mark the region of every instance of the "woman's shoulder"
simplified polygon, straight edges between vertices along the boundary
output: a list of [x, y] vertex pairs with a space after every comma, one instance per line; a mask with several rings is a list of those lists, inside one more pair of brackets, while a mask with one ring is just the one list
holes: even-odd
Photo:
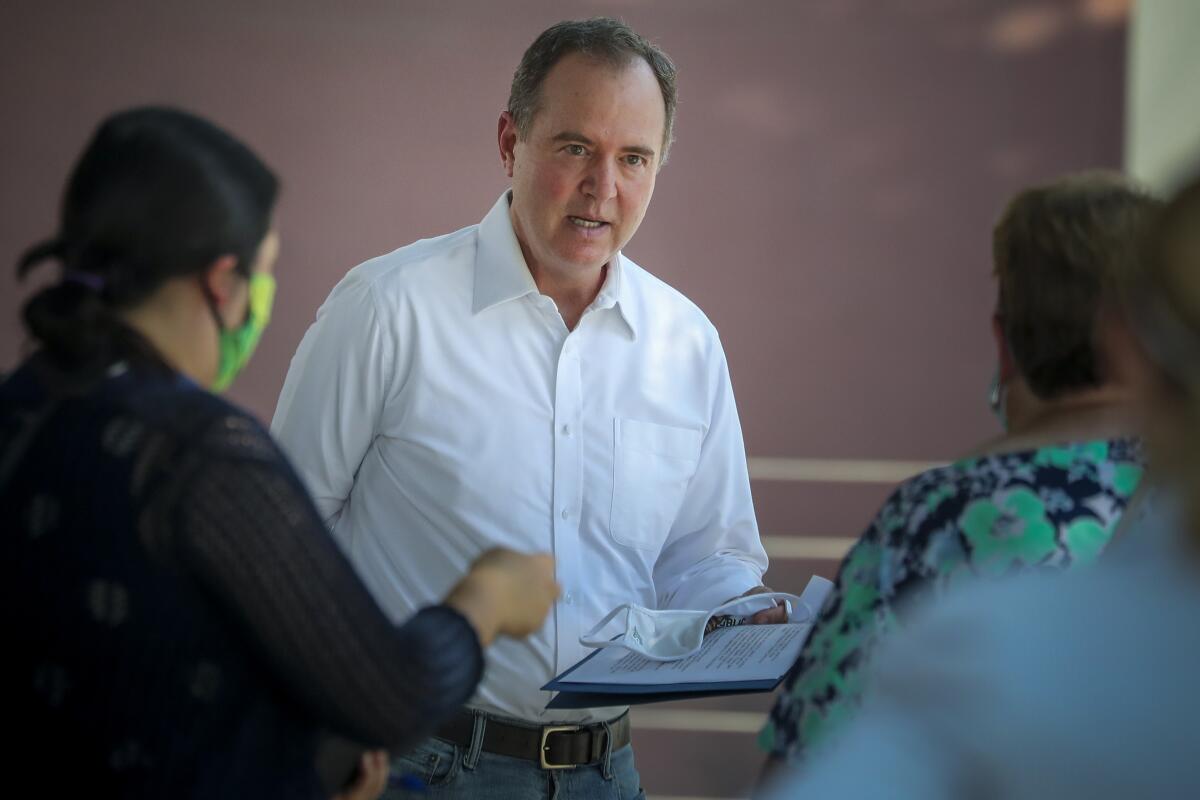
[[958, 544], [956, 525], [958, 517], [976, 488], [960, 464], [955, 463], [924, 470], [898, 485], [876, 513], [867, 530], [847, 556], [846, 565], [859, 564], [858, 568], [849, 571], [871, 576], [869, 581], [880, 581], [880, 592], [892, 595], [900, 586], [929, 572], [947, 568], [950, 563], [962, 560], [962, 549]]
[[211, 451], [214, 455], [227, 454], [235, 451], [273, 458], [279, 455], [265, 427], [254, 415], [223, 397], [206, 390], [187, 378], [177, 374], [137, 372], [124, 370], [118, 365], [111, 373], [100, 394], [111, 404], [113, 415], [135, 418], [159, 433], [167, 435], [188, 446], [198, 447]]
[[1106, 494], [1127, 500], [1137, 488], [1145, 468], [1143, 449], [1137, 437], [1055, 443], [1033, 448], [990, 453], [961, 460], [954, 465], [965, 476], [971, 476], [970, 487], [984, 495], [1024, 488], [1042, 493], [1057, 490], [1073, 496]]
[[1043, 447], [976, 455], [920, 472], [896, 487], [872, 522], [872, 529], [882, 544], [909, 549], [924, 544], [940, 532], [953, 537], [976, 518], [989, 529], [1003, 506], [1019, 505], [1025, 494], [1043, 505], [1048, 497], [1062, 504], [1067, 497], [1076, 500], [1102, 495], [1124, 502], [1134, 493], [1143, 473], [1143, 456], [1138, 440], [1130, 438], [1062, 443]]
[[1030, 465], [1039, 469], [1070, 471], [1108, 464], [1129, 464], [1141, 466], [1144, 462], [1143, 446], [1139, 438], [1130, 436], [1112, 438], [1057, 442], [1026, 446], [1018, 445], [1005, 447], [1003, 441], [982, 452], [976, 453], [955, 462], [954, 467], [967, 471], [993, 470], [1002, 473], [1014, 467]]
[[873, 522], [874, 527], [881, 528], [888, 533], [907, 531], [933, 517], [942, 515], [946, 507], [954, 505], [961, 497], [971, 491], [971, 477], [961, 461], [926, 469], [906, 479], [895, 488], [881, 507]]
[[1035, 486], [1044, 483], [1075, 482], [1088, 478], [1099, 479], [1119, 492], [1131, 494], [1144, 467], [1144, 457], [1140, 440], [1131, 437], [1047, 444], [1042, 446], [1007, 450], [1002, 449], [963, 458], [934, 473], [940, 475], [944, 483], [952, 483], [966, 495], [987, 495], [1016, 486]]
[[1141, 481], [1144, 469], [1140, 445], [1135, 439], [1118, 439], [1058, 443], [1027, 450], [992, 454], [960, 463], [965, 474], [973, 475], [970, 491], [957, 519], [957, 526], [966, 543], [978, 571], [999, 575], [1019, 566], [1063, 567], [1092, 560], [1107, 546], [1117, 523]]
[[43, 417], [74, 426], [76, 430], [94, 428], [105, 430], [117, 422], [124, 428], [186, 436], [221, 418], [253, 419], [249, 414], [223, 399], [204, 390], [182, 375], [164, 370], [118, 362], [103, 369], [80, 374], [63, 370], [34, 354], [0, 381], [0, 416], [26, 422]]

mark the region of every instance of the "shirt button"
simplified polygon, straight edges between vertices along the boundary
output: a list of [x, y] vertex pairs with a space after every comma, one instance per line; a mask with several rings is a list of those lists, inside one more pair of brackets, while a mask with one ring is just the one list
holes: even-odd
[[570, 513], [568, 509], [565, 508], [561, 510], [561, 518], [564, 520], [569, 519]]
[[572, 592], [566, 592], [563, 597], [563, 600], [566, 605], [574, 605], [574, 598]]
[[564, 424], [561, 429], [563, 435], [569, 437], [571, 434], [571, 430], [569, 424]]

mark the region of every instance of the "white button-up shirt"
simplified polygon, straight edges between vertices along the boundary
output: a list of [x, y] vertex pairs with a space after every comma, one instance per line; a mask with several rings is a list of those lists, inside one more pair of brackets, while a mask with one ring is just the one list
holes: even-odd
[[744, 447], [725, 358], [716, 331], [695, 304], [618, 253], [599, 293], [574, 330], [568, 330], [553, 301], [537, 291], [512, 228], [506, 193], [480, 224], [370, 260], [350, 271], [323, 304], [291, 363], [271, 428], [314, 495], [317, 506], [382, 607], [399, 620], [444, 597], [480, 553], [493, 546], [553, 553], [562, 595], [542, 629], [525, 640], [499, 639], [488, 651], [486, 675], [472, 706], [528, 721], [609, 719], [620, 710], [544, 711], [552, 695], [538, 687], [588, 654], [578, 638], [615, 606], [629, 602], [660, 608], [710, 608], [759, 584], [767, 565], [752, 506]]

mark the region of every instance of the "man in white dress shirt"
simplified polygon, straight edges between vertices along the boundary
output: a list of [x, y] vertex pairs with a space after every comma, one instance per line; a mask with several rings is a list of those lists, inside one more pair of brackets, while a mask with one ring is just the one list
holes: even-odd
[[[551, 695], [538, 687], [589, 653], [578, 638], [615, 606], [629, 602], [658, 609], [705, 609], [760, 590], [767, 564], [753, 513], [744, 447], [724, 354], [715, 328], [694, 304], [620, 253], [641, 223], [672, 139], [676, 70], [663, 52], [617, 20], [559, 23], [541, 34], [522, 59], [497, 131], [501, 160], [512, 186], [478, 225], [410, 245], [351, 269], [322, 306], [291, 364], [272, 427], [309, 486], [327, 522], [382, 605], [400, 620], [444, 594], [480, 552], [494, 546], [553, 553], [562, 594], [543, 631], [524, 641], [501, 640], [490, 649], [485, 678], [469, 712], [414, 752], [397, 757], [389, 797], [406, 796], [408, 785], [438, 786], [438, 797], [637, 797], [639, 789], [624, 708], [546, 711]], [[782, 607], [756, 613], [755, 622], [784, 622]]]

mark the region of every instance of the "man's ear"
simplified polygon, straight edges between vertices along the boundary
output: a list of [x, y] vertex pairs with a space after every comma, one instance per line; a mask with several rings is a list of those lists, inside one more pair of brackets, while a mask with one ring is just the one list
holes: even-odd
[[997, 351], [997, 364], [1001, 383], [1007, 383], [1015, 376], [1017, 369], [1004, 329], [1002, 318], [997, 312], [992, 318], [992, 328], [994, 340]]
[[229, 253], [215, 259], [202, 274], [202, 284], [206, 292], [218, 308], [223, 307], [229, 300], [233, 292], [235, 278], [234, 273], [237, 263], [237, 258]]
[[503, 166], [508, 177], [512, 178], [514, 173], [515, 159], [515, 149], [518, 138], [518, 130], [514, 119], [508, 111], [503, 111], [500, 116], [498, 122], [498, 144]]

